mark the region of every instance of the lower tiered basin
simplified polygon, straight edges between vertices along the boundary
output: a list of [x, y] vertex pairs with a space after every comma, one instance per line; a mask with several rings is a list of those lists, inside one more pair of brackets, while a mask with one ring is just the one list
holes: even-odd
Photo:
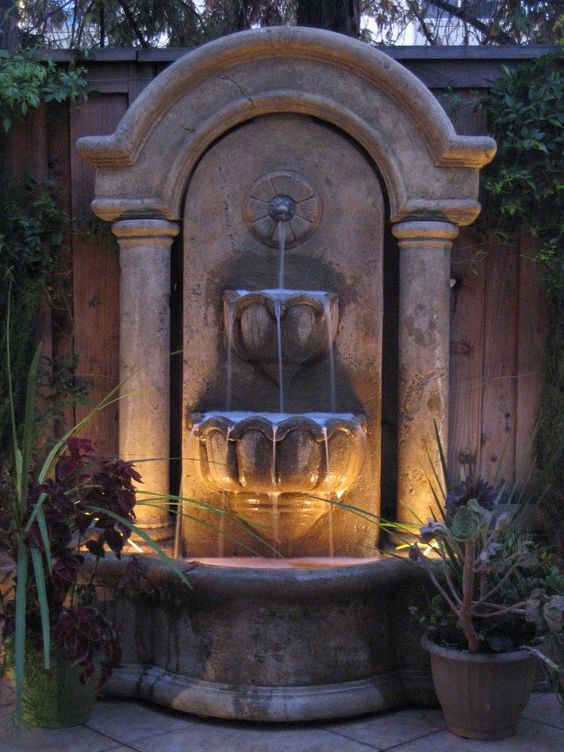
[[261, 493], [308, 493], [338, 495], [347, 490], [356, 479], [364, 461], [366, 425], [364, 416], [355, 416], [351, 414], [317, 413], [294, 415], [282, 413], [209, 412], [192, 416], [194, 436], [199, 439], [201, 472], [208, 485], [221, 491]]
[[365, 452], [365, 418], [348, 414], [315, 414], [293, 415], [278, 413], [251, 414], [242, 412], [225, 414], [209, 413], [194, 416], [193, 433], [198, 442], [199, 466], [202, 477], [209, 488], [229, 493], [229, 509], [253, 525], [260, 535], [277, 546], [284, 546], [305, 536], [323, 515], [330, 514], [331, 508], [354, 483], [363, 464]]
[[399, 559], [336, 561], [297, 560], [282, 566], [269, 559], [256, 559], [256, 568], [239, 559], [207, 560], [205, 564], [185, 562], [191, 588], [187, 588], [159, 561], [150, 556], [138, 559], [153, 589], [147, 593], [128, 594], [116, 587], [126, 571], [127, 557], [119, 560], [100, 560], [96, 579], [107, 587], [97, 589], [110, 615], [122, 625], [123, 661], [103, 690], [110, 695], [144, 699], [188, 713], [223, 718], [284, 722], [346, 717], [402, 705], [427, 704], [435, 702], [427, 654], [419, 647], [420, 633], [408, 606], [425, 598], [424, 575], [411, 562]]

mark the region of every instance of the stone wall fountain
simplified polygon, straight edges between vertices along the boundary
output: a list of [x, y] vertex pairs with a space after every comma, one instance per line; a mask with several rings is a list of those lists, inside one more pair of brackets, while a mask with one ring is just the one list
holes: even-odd
[[[185, 416], [183, 494], [238, 513], [238, 520], [226, 519], [220, 533], [193, 520], [183, 520], [184, 552], [192, 556], [242, 556], [242, 544], [257, 550], [257, 534], [284, 556], [373, 556], [378, 528], [360, 528], [353, 516], [341, 512], [338, 501], [345, 500], [377, 514], [379, 506], [380, 406], [380, 372], [384, 201], [377, 173], [360, 149], [338, 132], [299, 114], [279, 113], [243, 124], [210, 147], [192, 174], [186, 197], [185, 224], [193, 229], [184, 239], [184, 412]], [[209, 217], [210, 186], [219, 186], [226, 199], [221, 211]], [[247, 536], [240, 520], [248, 522], [252, 528]], [[352, 234], [349, 221], [361, 229]], [[213, 513], [206, 520], [218, 524]], [[259, 554], [270, 551], [258, 545]]]
[[[169, 457], [170, 247], [181, 231], [183, 264], [182, 495], [201, 504], [186, 503], [177, 539], [182, 555], [201, 563], [189, 572], [194, 590], [182, 591], [161, 564], [147, 557], [143, 564], [159, 595], [113, 600], [128, 631], [123, 668], [116, 673], [109, 690], [118, 695], [140, 696], [193, 713], [260, 720], [301, 720], [349, 715], [432, 699], [431, 684], [405, 604], [420, 582], [407, 562], [383, 559], [377, 550], [377, 527], [346, 509], [350, 505], [376, 516], [380, 509], [383, 254], [398, 252], [385, 246], [385, 225], [390, 221], [400, 252], [398, 517], [409, 521], [412, 511], [426, 514], [431, 498], [422, 469], [433, 446], [433, 419], [446, 439], [448, 357], [449, 251], [458, 226], [471, 223], [477, 214], [478, 169], [492, 158], [496, 145], [488, 138], [458, 137], [444, 112], [423, 84], [384, 54], [343, 36], [311, 29], [271, 28], [229, 36], [194, 51], [163, 72], [136, 100], [112, 136], [81, 139], [78, 150], [97, 168], [95, 213], [110, 222], [121, 247], [121, 370], [131, 396], [120, 404], [120, 452], [129, 459]], [[139, 511], [139, 520], [157, 539], [172, 536], [169, 511], [162, 506]], [[142, 466], [146, 490], [168, 493], [168, 463], [161, 460]], [[120, 574], [122, 563], [105, 563], [109, 585]]]

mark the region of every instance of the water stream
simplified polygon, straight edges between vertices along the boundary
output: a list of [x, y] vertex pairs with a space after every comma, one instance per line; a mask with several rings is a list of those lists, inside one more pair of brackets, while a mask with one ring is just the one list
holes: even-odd
[[[330, 499], [328, 514], [328, 527], [329, 549], [329, 557], [334, 558], [333, 524], [333, 506]], [[324, 441], [326, 468], [326, 476], [328, 475], [330, 466], [329, 449], [327, 426], [323, 424], [322, 431]]]
[[328, 298], [324, 304], [324, 310], [327, 324], [328, 344], [328, 349], [330, 372], [329, 378], [330, 398], [330, 412], [336, 412], [336, 386], [335, 367], [334, 344], [333, 322], [331, 306], [331, 302]]
[[227, 374], [226, 397], [226, 410], [231, 412], [232, 402], [232, 369], [233, 337], [235, 301], [229, 301], [229, 309], [226, 334], [227, 338]]
[[[274, 546], [278, 544], [279, 522], [279, 497], [276, 461], [276, 434], [279, 421], [291, 416], [284, 413], [284, 380], [282, 326], [282, 303], [284, 299], [285, 261], [286, 221], [280, 220], [277, 224], [279, 257], [278, 264], [278, 290], [264, 290], [274, 295], [274, 310], [276, 325], [277, 351], [277, 369], [279, 389], [279, 408], [278, 423], [273, 414], [267, 414], [273, 422], [272, 453], [272, 492], [268, 494], [272, 510], [272, 520], [271, 541]], [[321, 420], [327, 473], [330, 467], [329, 446], [326, 421], [336, 413], [336, 389], [334, 339], [334, 325], [331, 300], [325, 296], [323, 304], [327, 329], [329, 370], [329, 391], [330, 413], [311, 416]], [[235, 319], [235, 301], [229, 301], [226, 325], [227, 352], [226, 403], [226, 411], [235, 418], [239, 413], [232, 412], [233, 342]], [[222, 512], [219, 523], [218, 556], [223, 559], [224, 553], [225, 513], [229, 505], [228, 492], [222, 492], [220, 502]], [[328, 522], [328, 551], [330, 560], [334, 558], [333, 527], [333, 500], [329, 499]], [[225, 454], [225, 467], [227, 472], [229, 445], [229, 435], [233, 427], [229, 427], [226, 437]], [[311, 291], [311, 295], [325, 295], [321, 292]]]
[[[219, 516], [218, 556], [222, 559], [224, 555], [225, 539], [225, 519], [226, 513], [229, 507], [227, 492], [222, 490], [220, 499], [221, 513]], [[233, 426], [229, 426], [226, 432], [224, 462], [225, 474], [228, 475], [229, 449], [229, 439]]]
[[281, 302], [276, 299], [275, 304], [276, 330], [277, 334], [278, 371], [279, 389], [279, 412], [284, 413], [284, 384], [283, 361], [282, 345], [281, 324]]
[[279, 221], [277, 227], [278, 227], [279, 245], [279, 268], [278, 287], [279, 291], [284, 291], [285, 262], [285, 249], [286, 227], [286, 221]]
[[275, 549], [278, 545], [279, 529], [279, 520], [278, 501], [280, 496], [280, 492], [272, 492], [268, 494], [271, 506], [272, 514], [272, 521], [271, 544]]

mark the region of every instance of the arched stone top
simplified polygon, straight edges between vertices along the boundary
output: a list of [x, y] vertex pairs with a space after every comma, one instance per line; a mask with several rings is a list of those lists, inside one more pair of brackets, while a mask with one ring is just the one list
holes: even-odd
[[441, 218], [459, 224], [471, 223], [478, 213], [478, 169], [489, 162], [495, 153], [495, 142], [487, 137], [459, 137], [438, 101], [415, 76], [384, 53], [363, 43], [333, 32], [295, 27], [272, 27], [235, 34], [212, 42], [184, 56], [153, 80], [127, 111], [113, 135], [81, 138], [78, 143], [79, 153], [97, 168], [94, 210], [101, 218], [111, 221], [131, 217], [158, 217], [175, 220], [180, 217], [185, 187], [193, 167], [209, 145], [228, 130], [255, 117], [283, 112], [310, 115], [338, 127], [365, 148], [380, 170], [389, 195], [392, 221]]

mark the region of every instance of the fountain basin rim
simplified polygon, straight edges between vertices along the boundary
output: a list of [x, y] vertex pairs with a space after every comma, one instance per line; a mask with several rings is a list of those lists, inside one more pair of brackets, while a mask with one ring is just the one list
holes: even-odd
[[306, 570], [310, 571], [333, 570], [347, 567], [363, 565], [383, 560], [379, 557], [364, 558], [358, 557], [323, 557], [275, 558], [271, 559], [259, 557], [241, 557], [235, 556], [222, 558], [216, 557], [206, 557], [198, 560], [200, 565], [233, 569], [250, 569], [270, 572], [276, 570]]
[[239, 315], [251, 305], [259, 303], [266, 306], [272, 316], [276, 317], [275, 303], [280, 303], [280, 315], [282, 316], [292, 307], [300, 305], [308, 305], [312, 308], [321, 316], [326, 316], [328, 310], [338, 305], [339, 299], [338, 293], [318, 290], [298, 290], [286, 289], [271, 289], [245, 290], [241, 289], [224, 291], [224, 301]]
[[366, 416], [349, 413], [306, 413], [302, 414], [234, 411], [210, 411], [203, 413], [195, 413], [191, 414], [192, 429], [198, 438], [203, 439], [214, 429], [227, 433], [230, 441], [238, 441], [247, 430], [260, 430], [271, 440], [282, 441], [291, 430], [308, 429], [319, 442], [331, 437], [336, 431], [342, 431], [352, 435], [364, 435], [366, 431]]
[[[381, 584], [387, 588], [400, 586], [406, 579], [424, 575], [413, 562], [393, 557], [367, 560], [367, 563], [342, 566], [331, 569], [265, 569], [231, 566], [226, 567], [202, 564], [186, 559], [186, 576], [192, 588], [187, 588], [171, 570], [157, 556], [145, 554], [137, 557], [145, 576], [150, 580], [157, 590], [172, 591], [185, 594], [186, 599], [199, 598], [254, 598], [258, 596], [267, 600], [279, 600], [313, 598], [319, 599], [330, 598], [339, 593], [372, 592], [374, 587]], [[123, 576], [129, 555], [123, 555], [121, 560], [107, 558], [100, 560], [96, 575], [97, 583], [103, 586], [114, 587]], [[83, 573], [88, 576], [94, 564], [94, 557], [87, 556]]]

